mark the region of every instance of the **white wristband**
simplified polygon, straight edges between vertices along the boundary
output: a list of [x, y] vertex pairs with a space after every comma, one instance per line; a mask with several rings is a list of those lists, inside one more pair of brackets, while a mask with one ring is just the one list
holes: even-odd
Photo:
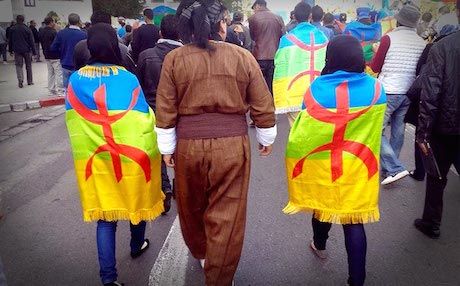
[[268, 146], [273, 144], [277, 135], [277, 125], [275, 124], [276, 125], [270, 128], [260, 128], [256, 127], [256, 136], [257, 140], [260, 144], [264, 146]]
[[165, 129], [163, 128], [159, 128], [155, 126], [154, 130], [156, 131], [157, 135], [157, 141], [159, 150], [162, 155], [169, 155], [174, 154], [176, 147], [176, 128], [169, 128]]

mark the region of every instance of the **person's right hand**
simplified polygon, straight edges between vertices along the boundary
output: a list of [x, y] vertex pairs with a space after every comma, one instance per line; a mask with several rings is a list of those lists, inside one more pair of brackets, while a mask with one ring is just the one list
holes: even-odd
[[163, 155], [163, 160], [166, 166], [172, 168], [174, 168], [175, 165], [172, 153], [171, 155]]
[[263, 145], [259, 143], [259, 148], [258, 146], [259, 151], [259, 155], [262, 156], [267, 156], [271, 154], [273, 147], [273, 145], [265, 146], [263, 146]]

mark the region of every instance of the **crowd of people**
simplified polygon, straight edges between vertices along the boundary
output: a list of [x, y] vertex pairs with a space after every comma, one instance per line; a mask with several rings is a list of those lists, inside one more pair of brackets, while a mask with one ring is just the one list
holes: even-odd
[[[245, 21], [243, 12], [237, 11], [230, 20], [230, 11], [217, 0], [182, 0], [175, 15], [164, 16], [159, 27], [153, 23], [152, 9], [143, 10], [144, 24], [134, 29], [120, 16], [118, 30], [111, 27], [111, 15], [95, 10], [85, 32], [78, 14], [68, 15], [68, 26], [58, 31], [53, 17], [46, 17], [38, 31], [34, 20], [27, 27], [23, 16], [19, 14], [7, 32], [0, 29], [0, 46], [6, 63], [6, 45], [15, 58], [19, 89], [24, 87], [23, 65], [25, 61], [28, 85], [32, 85], [32, 56], [40, 62], [40, 44], [48, 67], [48, 87], [50, 95], [66, 95], [67, 124], [71, 140], [85, 221], [97, 221], [97, 242], [101, 281], [105, 285], [118, 285], [115, 252], [115, 233], [117, 220], [129, 220], [131, 224], [131, 257], [139, 257], [150, 245], [145, 237], [145, 222], [169, 211], [174, 190], [182, 233], [186, 244], [205, 271], [206, 285], [232, 285], [240, 257], [244, 238], [251, 160], [248, 126], [254, 127], [260, 156], [270, 156], [277, 133], [277, 114], [286, 114], [291, 128], [286, 149], [286, 173], [289, 202], [283, 211], [290, 214], [303, 211], [312, 213], [313, 237], [309, 247], [320, 259], [327, 259], [326, 243], [332, 223], [343, 225], [348, 261], [348, 285], [365, 285], [367, 243], [363, 224], [379, 221], [378, 186], [391, 184], [407, 176], [426, 182], [426, 200], [422, 218], [414, 220], [415, 227], [430, 238], [439, 238], [442, 214], [443, 194], [450, 165], [460, 169], [459, 81], [460, 67], [460, 0], [456, 4], [456, 22], [452, 24], [452, 11], [440, 10], [441, 18], [434, 24], [430, 14], [421, 15], [419, 7], [407, 2], [394, 16], [396, 28], [384, 33], [382, 27], [382, 16], [366, 7], [356, 9], [356, 19], [347, 24], [347, 14], [333, 15], [303, 2], [296, 5], [287, 24], [268, 8], [265, 0], [256, 0], [252, 6], [253, 14]], [[414, 150], [416, 169], [410, 172], [399, 157], [404, 141], [405, 121], [417, 126]], [[168, 176], [167, 167], [174, 168], [174, 185]], [[389, 125], [391, 130], [389, 140], [385, 131]], [[108, 151], [109, 156], [97, 155]], [[252, 122], [245, 122], [248, 114]]]

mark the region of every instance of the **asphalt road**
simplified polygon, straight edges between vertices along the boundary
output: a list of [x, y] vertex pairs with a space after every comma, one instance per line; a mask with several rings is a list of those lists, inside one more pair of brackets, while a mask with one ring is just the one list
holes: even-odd
[[[100, 285], [99, 279], [95, 235], [95, 223], [83, 223], [72, 158], [63, 115], [40, 123], [0, 142], [0, 210], [5, 215], [0, 221], [0, 256], [4, 265], [8, 285]], [[248, 208], [248, 218], [243, 253], [235, 278], [235, 285], [345, 285], [347, 277], [347, 264], [342, 227], [333, 225], [327, 247], [330, 257], [325, 261], [320, 261], [311, 253], [308, 244], [312, 236], [309, 214], [284, 215], [281, 211], [287, 201], [284, 161], [285, 144], [288, 132], [288, 124], [285, 116], [279, 116], [278, 140], [270, 157], [262, 158], [257, 155], [254, 129], [250, 130], [253, 152], [252, 170]], [[460, 279], [460, 192], [458, 176], [451, 172], [445, 195], [444, 216], [440, 240], [430, 240], [413, 228], [413, 220], [421, 215], [424, 197], [424, 183], [407, 178], [381, 189], [380, 196], [381, 222], [366, 226], [368, 245], [366, 285], [460, 285]], [[120, 281], [128, 286], [145, 285], [203, 285], [203, 274], [198, 262], [191, 257], [183, 246], [176, 220], [176, 212], [174, 206], [170, 213], [147, 225], [147, 236], [152, 242], [150, 249], [138, 259], [132, 260], [129, 255], [129, 228], [127, 222], [119, 222], [117, 238], [117, 258]], [[410, 170], [413, 166], [411, 132], [409, 128], [401, 157]], [[24, 119], [31, 116], [24, 112]]]

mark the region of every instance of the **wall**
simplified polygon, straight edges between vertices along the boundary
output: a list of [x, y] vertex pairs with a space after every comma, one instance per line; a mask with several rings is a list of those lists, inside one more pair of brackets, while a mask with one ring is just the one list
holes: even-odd
[[2, 25], [3, 26], [7, 23], [8, 23], [12, 20], [13, 20], [12, 8], [11, 1], [7, 0], [0, 0], [0, 22]]

